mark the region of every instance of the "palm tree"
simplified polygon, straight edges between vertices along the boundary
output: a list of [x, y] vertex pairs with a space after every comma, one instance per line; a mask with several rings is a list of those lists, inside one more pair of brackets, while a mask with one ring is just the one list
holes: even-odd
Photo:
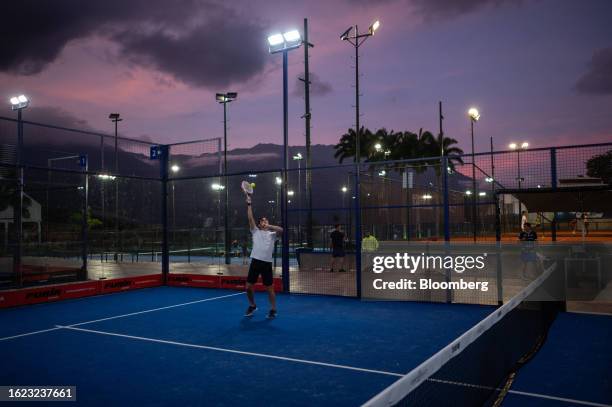
[[[356, 150], [355, 146], [356, 142], [355, 129], [350, 129], [340, 137], [339, 143], [334, 146], [335, 151], [334, 158], [338, 159], [341, 164], [345, 159], [350, 158], [355, 162], [356, 160]], [[368, 129], [362, 127], [360, 133], [360, 157], [367, 160], [370, 151], [375, 143], [374, 134]]]
[[[423, 135], [426, 140], [425, 142], [429, 157], [440, 157], [440, 159], [435, 159], [430, 161], [434, 168], [436, 176], [436, 184], [438, 191], [436, 200], [437, 208], [440, 208], [442, 204], [442, 192], [443, 188], [441, 182], [442, 171], [454, 171], [456, 164], [463, 165], [463, 160], [461, 156], [464, 153], [462, 149], [456, 146], [458, 142], [456, 139], [445, 137], [443, 133], [434, 136], [429, 132], [425, 132]], [[442, 213], [439, 210], [436, 217], [436, 230], [439, 235], [440, 231]], [[448, 157], [446, 169], [442, 168], [442, 156]]]

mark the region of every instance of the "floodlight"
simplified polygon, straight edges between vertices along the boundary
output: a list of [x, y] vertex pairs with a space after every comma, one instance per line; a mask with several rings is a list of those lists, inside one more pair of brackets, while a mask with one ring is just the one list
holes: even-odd
[[372, 35], [374, 34], [376, 30], [380, 27], [380, 22], [381, 21], [377, 20], [369, 27], [369, 34]]
[[345, 193], [349, 190], [348, 189], [346, 186], [343, 186], [341, 189], [342, 192]]
[[528, 148], [529, 144], [528, 142], [524, 142], [521, 144], [521, 148], [524, 149]]
[[480, 197], [485, 196], [486, 196], [486, 192], [479, 192], [479, 196], [482, 196]]
[[432, 199], [432, 195], [428, 194], [424, 194], [422, 197], [423, 199], [428, 200]]
[[374, 148], [378, 151], [380, 151], [382, 149], [382, 145], [380, 143], [376, 143], [374, 146]]
[[515, 150], [517, 148], [517, 144], [515, 143], [510, 143], [508, 147], [513, 150]]
[[288, 192], [287, 190], [287, 194], [288, 196], [292, 196], [294, 195], [294, 191], [293, 190], [289, 190]]
[[302, 154], [298, 152], [297, 154], [293, 156], [293, 160], [302, 160], [303, 158]]
[[212, 189], [216, 191], [219, 191], [224, 189], [226, 188], [222, 185], [217, 183], [213, 183], [211, 186]]
[[473, 193], [469, 190], [468, 190], [464, 193], [469, 196], [470, 195]]
[[301, 36], [298, 30], [293, 30], [283, 34], [284, 40], [288, 43], [293, 43], [299, 41], [301, 41]]
[[18, 96], [12, 97], [8, 100], [10, 100], [12, 110], [19, 110], [28, 107], [29, 103], [29, 99], [23, 94]]
[[171, 167], [172, 172], [176, 173], [180, 171], [180, 167], [178, 165], [174, 164]]
[[475, 108], [471, 108], [468, 110], [468, 114], [472, 121], [477, 121], [480, 119], [480, 115], [478, 110]]
[[277, 185], [281, 185], [282, 183], [282, 179], [280, 177], [276, 177], [275, 180], [275, 181]]
[[269, 45], [272, 47], [277, 46], [283, 43], [284, 41], [283, 35], [281, 34], [275, 34], [268, 37], [268, 39]]

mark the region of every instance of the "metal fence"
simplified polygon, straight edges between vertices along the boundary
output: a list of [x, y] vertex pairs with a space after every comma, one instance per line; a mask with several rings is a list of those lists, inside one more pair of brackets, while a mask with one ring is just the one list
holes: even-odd
[[[493, 242], [504, 238], [515, 239], [520, 227], [521, 203], [505, 189], [531, 189], [556, 187], [583, 180], [602, 183], [603, 176], [592, 160], [612, 150], [612, 143], [485, 153], [469, 155], [287, 169], [287, 185], [282, 184], [284, 169], [225, 174], [220, 138], [159, 146], [153, 143], [24, 121], [20, 154], [16, 120], [0, 118], [0, 196], [3, 210], [0, 282], [4, 288], [28, 285], [27, 277], [56, 270], [73, 272], [80, 279], [147, 273], [188, 273], [246, 275], [245, 255], [250, 251], [250, 235], [240, 183], [243, 179], [256, 183], [253, 208], [257, 216], [264, 216], [287, 229], [287, 239], [280, 242], [275, 253], [276, 272], [291, 292], [359, 296], [363, 236], [368, 232], [381, 244], [444, 242]], [[342, 272], [330, 272], [330, 233], [338, 223], [345, 234], [347, 254]], [[163, 152], [160, 160], [150, 160], [152, 146]], [[287, 218], [282, 217], [281, 202], [287, 203]], [[281, 257], [283, 245], [288, 253], [284, 265]], [[307, 189], [306, 177], [312, 178], [312, 191]], [[570, 225], [559, 222], [555, 227], [566, 230]], [[598, 228], [611, 228], [602, 221]], [[309, 193], [314, 204], [309, 208]]]

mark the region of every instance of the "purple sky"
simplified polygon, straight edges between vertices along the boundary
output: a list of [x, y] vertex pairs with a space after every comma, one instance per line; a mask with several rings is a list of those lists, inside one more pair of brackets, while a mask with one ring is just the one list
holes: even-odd
[[[111, 131], [108, 112], [122, 113], [121, 133], [165, 143], [222, 136], [222, 107], [214, 102], [215, 91], [238, 91], [239, 99], [230, 105], [230, 148], [282, 142], [282, 97], [281, 56], [267, 54], [266, 37], [271, 33], [296, 27], [302, 30], [304, 16], [309, 18], [311, 43], [311, 70], [318, 79], [312, 99], [313, 143], [332, 144], [354, 123], [353, 49], [337, 37], [349, 26], [358, 23], [364, 30], [376, 18], [382, 22], [379, 32], [361, 47], [362, 124], [371, 129], [383, 127], [397, 131], [427, 129], [437, 133], [437, 100], [444, 101], [446, 135], [458, 139], [462, 148], [469, 151], [467, 108], [477, 106], [482, 116], [476, 130], [476, 150], [487, 150], [492, 135], [497, 149], [505, 149], [509, 141], [529, 141], [532, 146], [542, 146], [612, 141], [612, 1], [544, 0], [540, 1], [500, 0], [383, 0], [285, 1], [129, 0], [40, 2], [28, 0], [7, 3], [1, 17], [0, 96], [25, 93], [33, 100], [26, 117], [57, 123]], [[303, 100], [296, 90], [296, 76], [303, 71], [303, 50], [290, 52], [290, 144], [304, 145]], [[7, 106], [4, 116], [12, 115]]]

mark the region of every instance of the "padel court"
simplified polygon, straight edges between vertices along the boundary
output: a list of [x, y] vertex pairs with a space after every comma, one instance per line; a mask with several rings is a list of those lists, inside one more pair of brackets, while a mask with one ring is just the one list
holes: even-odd
[[[257, 293], [259, 309], [252, 318], [243, 317], [246, 302], [244, 293], [231, 290], [158, 287], [129, 292], [9, 309], [0, 314], [0, 356], [8, 369], [1, 369], [0, 380], [4, 385], [76, 385], [78, 405], [353, 405], [363, 405], [433, 355], [496, 309], [488, 306], [410, 302], [374, 302], [330, 296], [278, 295], [279, 317], [273, 321], [265, 319], [266, 297]], [[612, 404], [608, 371], [612, 361], [608, 348], [612, 327], [608, 317], [561, 313], [551, 328], [549, 340], [532, 361], [521, 370], [512, 391], [506, 396], [505, 405], [584, 405], [599, 406]], [[588, 332], [600, 339], [586, 346], [582, 332]], [[427, 398], [408, 404], [429, 405]], [[513, 332], [506, 332], [511, 347]], [[493, 354], [487, 364], [497, 363]], [[565, 380], [576, 381], [569, 387]], [[452, 384], [461, 389], [463, 384]]]

